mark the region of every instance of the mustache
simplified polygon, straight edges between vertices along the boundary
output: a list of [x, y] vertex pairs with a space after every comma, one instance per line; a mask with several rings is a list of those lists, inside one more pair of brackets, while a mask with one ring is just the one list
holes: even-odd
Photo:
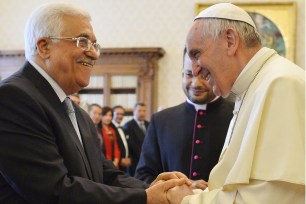
[[209, 89], [201, 86], [192, 86], [188, 89], [192, 90], [197, 91], [209, 91]]

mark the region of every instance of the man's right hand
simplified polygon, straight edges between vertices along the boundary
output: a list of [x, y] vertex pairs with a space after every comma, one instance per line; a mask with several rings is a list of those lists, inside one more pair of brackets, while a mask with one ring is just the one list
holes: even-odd
[[122, 158], [120, 162], [120, 166], [125, 167], [127, 167], [131, 165], [131, 159], [129, 158]]
[[171, 179], [166, 181], [160, 180], [155, 183], [152, 185], [147, 189], [146, 188], [147, 198], [147, 204], [169, 204], [167, 197], [167, 191], [172, 188], [176, 186], [180, 186], [187, 183], [188, 182], [187, 179], [183, 178], [177, 179]]

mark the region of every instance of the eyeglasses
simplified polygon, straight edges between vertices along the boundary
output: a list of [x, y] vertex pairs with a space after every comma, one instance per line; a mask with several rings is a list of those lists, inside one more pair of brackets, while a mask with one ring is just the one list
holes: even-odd
[[101, 47], [98, 43], [93, 43], [88, 39], [85, 37], [79, 37], [75, 38], [71, 37], [48, 37], [49, 39], [62, 40], [76, 40], [77, 42], [77, 47], [80, 48], [85, 51], [88, 51], [93, 47], [95, 51], [96, 51], [98, 55], [100, 55], [100, 51]]

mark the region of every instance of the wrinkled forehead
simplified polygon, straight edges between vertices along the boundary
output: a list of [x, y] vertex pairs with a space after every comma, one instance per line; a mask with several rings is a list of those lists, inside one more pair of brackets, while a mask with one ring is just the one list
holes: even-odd
[[96, 39], [91, 22], [89, 19], [83, 17], [83, 16], [78, 15], [76, 16], [66, 15], [64, 16], [63, 17], [63, 21], [64, 27], [61, 34], [64, 35], [70, 35], [76, 37], [85, 37], [93, 41], [94, 40], [95, 41]]
[[190, 49], [192, 49], [199, 46], [202, 41], [204, 40], [203, 31], [203, 20], [201, 19], [194, 21], [192, 27], [191, 27], [187, 36], [186, 43], [187, 54], [189, 53]]
[[202, 33], [203, 25], [203, 21], [205, 20], [201, 19], [197, 19], [199, 20], [195, 20], [192, 25], [188, 33], [187, 38], [187, 42], [191, 40], [196, 36], [200, 35]]

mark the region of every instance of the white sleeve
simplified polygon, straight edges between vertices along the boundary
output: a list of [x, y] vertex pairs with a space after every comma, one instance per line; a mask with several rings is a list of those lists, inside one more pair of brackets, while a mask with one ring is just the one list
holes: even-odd
[[211, 191], [202, 191], [201, 193], [189, 196], [185, 196], [181, 204], [238, 204], [247, 203], [256, 204], [269, 203], [286, 204], [294, 202], [296, 204], [304, 204], [305, 200], [305, 186], [303, 185], [295, 184], [287, 182], [277, 181], [271, 181], [251, 180], [248, 185], [232, 185], [225, 187], [222, 189], [215, 189]]

